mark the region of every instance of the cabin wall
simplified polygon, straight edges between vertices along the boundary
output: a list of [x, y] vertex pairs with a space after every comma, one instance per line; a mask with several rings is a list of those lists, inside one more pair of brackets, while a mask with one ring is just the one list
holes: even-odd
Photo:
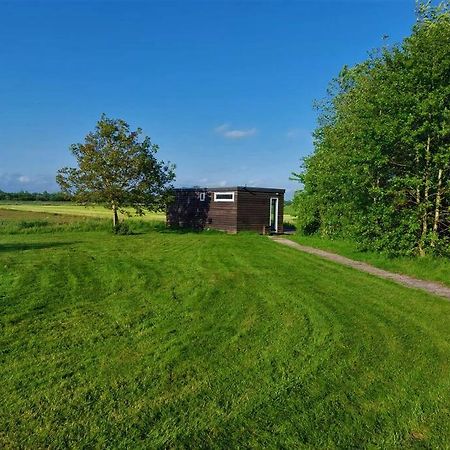
[[270, 218], [270, 198], [275, 197], [279, 198], [278, 207], [278, 232], [283, 233], [283, 221], [284, 197], [282, 193], [276, 192], [265, 192], [251, 191], [251, 187], [247, 190], [240, 190], [238, 193], [237, 229], [239, 231], [255, 231], [261, 233], [264, 231], [264, 227], [268, 227]]
[[200, 230], [204, 229], [207, 223], [209, 206], [209, 199], [207, 194], [205, 200], [206, 201], [200, 201], [200, 193], [205, 191], [181, 190], [176, 190], [174, 200], [168, 207], [166, 215], [166, 222], [169, 227], [180, 228], [187, 228], [196, 230]]
[[214, 202], [214, 192], [208, 192], [210, 201], [210, 205], [208, 215], [206, 227], [225, 231], [233, 233], [237, 233], [237, 222], [238, 200], [238, 196], [236, 191], [226, 191], [229, 192], [234, 192], [234, 202]]
[[[215, 229], [233, 233], [240, 231], [253, 231], [261, 233], [268, 229], [270, 217], [270, 200], [273, 196], [278, 198], [278, 232], [283, 233], [284, 193], [275, 191], [270, 192], [253, 190], [249, 188], [234, 190], [225, 187], [223, 190], [196, 190], [192, 189], [176, 190], [174, 202], [167, 208], [167, 225], [171, 227], [188, 228], [201, 230], [207, 228]], [[234, 192], [234, 202], [214, 201], [214, 192]], [[204, 201], [200, 200], [200, 194], [206, 194]]]

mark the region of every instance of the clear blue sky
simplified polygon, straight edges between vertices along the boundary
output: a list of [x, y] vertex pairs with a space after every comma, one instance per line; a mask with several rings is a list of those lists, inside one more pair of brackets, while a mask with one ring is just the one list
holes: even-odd
[[312, 151], [311, 133], [317, 120], [312, 101], [324, 97], [328, 83], [345, 64], [352, 65], [365, 59], [371, 49], [381, 46], [383, 35], [389, 35], [392, 44], [409, 34], [415, 19], [413, 0], [368, 1], [224, 1], [108, 2], [22, 1], [6, 2], [0, 2], [0, 190], [57, 190], [54, 179], [57, 168], [75, 164], [68, 150], [70, 143], [81, 142], [88, 131], [92, 130], [101, 113], [125, 119], [133, 127], [140, 126], [161, 148], [159, 157], [177, 164], [177, 185], [254, 185], [286, 188], [289, 196], [297, 185], [288, 179], [291, 172], [298, 169], [300, 158]]

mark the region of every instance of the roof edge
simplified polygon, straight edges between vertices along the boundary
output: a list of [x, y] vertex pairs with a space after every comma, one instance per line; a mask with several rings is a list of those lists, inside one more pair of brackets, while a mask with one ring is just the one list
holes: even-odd
[[175, 188], [175, 190], [203, 191], [225, 191], [223, 192], [233, 191], [268, 192], [284, 192], [287, 190], [280, 188], [254, 187], [252, 186], [237, 186], [215, 187], [202, 187], [187, 187]]

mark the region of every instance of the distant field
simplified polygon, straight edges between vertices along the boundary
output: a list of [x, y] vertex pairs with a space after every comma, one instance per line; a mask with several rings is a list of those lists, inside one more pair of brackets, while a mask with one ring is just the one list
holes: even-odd
[[284, 208], [284, 222], [295, 226], [297, 217], [296, 216], [296, 212], [292, 206], [293, 205], [285, 205]]
[[296, 217], [288, 214], [284, 214], [284, 222], [290, 224], [295, 225], [296, 219]]
[[[58, 203], [54, 202], [50, 203], [30, 202], [17, 202], [19, 203], [2, 202], [0, 205], [0, 209], [12, 209], [21, 211], [40, 212], [55, 214], [59, 214], [90, 217], [105, 218], [112, 218], [112, 212], [104, 207], [102, 206], [82, 206], [66, 202], [62, 202]], [[148, 213], [143, 217], [135, 216], [131, 217], [132, 221], [136, 219], [154, 221], [156, 220], [165, 221], [165, 213]], [[132, 209], [128, 210], [133, 213]]]
[[263, 236], [253, 234], [175, 233], [148, 222], [131, 222], [140, 233], [132, 236], [112, 236], [108, 220], [35, 212], [0, 210], [0, 448], [353, 448], [448, 448], [450, 437], [450, 302], [397, 285], [276, 244]]
[[284, 208], [284, 214], [292, 217], [296, 217], [296, 212], [293, 206], [291, 205], [285, 205]]
[[[4, 201], [6, 202], [0, 202], [0, 209], [11, 209], [23, 211], [40, 212], [46, 212], [54, 214], [62, 214], [80, 216], [106, 218], [111, 218], [111, 211], [101, 206], [91, 206], [87, 207], [64, 202], [56, 203], [58, 202], [21, 202], [13, 203]], [[143, 220], [154, 221], [156, 220], [165, 221], [165, 213], [161, 212], [162, 213], [148, 213], [144, 216], [141, 217], [137, 216], [131, 217], [132, 220]], [[294, 224], [295, 222], [295, 217], [285, 213], [284, 218], [284, 222]], [[130, 212], [133, 213], [133, 212], [130, 208]]]

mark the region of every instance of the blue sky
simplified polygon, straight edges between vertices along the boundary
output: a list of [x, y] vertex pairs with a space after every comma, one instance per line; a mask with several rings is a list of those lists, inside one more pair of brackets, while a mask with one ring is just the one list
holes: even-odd
[[123, 118], [133, 127], [139, 126], [161, 147], [159, 157], [177, 164], [177, 185], [253, 185], [287, 188], [289, 197], [298, 185], [289, 181], [290, 172], [298, 170], [300, 158], [312, 151], [311, 133], [317, 121], [313, 101], [324, 97], [328, 83], [345, 64], [352, 65], [365, 59], [370, 50], [382, 45], [385, 34], [393, 44], [409, 35], [414, 19], [414, 0], [366, 1], [168, 1], [164, 2], [26, 1], [0, 2], [0, 190], [57, 190], [54, 179], [57, 168], [75, 164], [68, 150], [70, 143], [82, 141], [103, 112], [112, 117]]

